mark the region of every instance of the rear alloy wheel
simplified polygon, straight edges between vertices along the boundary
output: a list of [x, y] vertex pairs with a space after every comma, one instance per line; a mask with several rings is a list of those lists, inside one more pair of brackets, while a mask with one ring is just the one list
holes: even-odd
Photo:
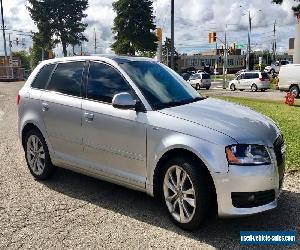
[[236, 89], [235, 85], [233, 84], [230, 85], [230, 90], [233, 91], [237, 90]]
[[199, 227], [207, 216], [213, 209], [212, 203], [214, 196], [209, 181], [210, 177], [203, 171], [202, 167], [189, 160], [185, 160], [184, 158], [179, 157], [172, 159], [166, 164], [162, 183], [162, 194], [165, 206], [173, 222], [177, 225], [186, 230], [193, 230], [199, 228]]
[[48, 149], [45, 141], [42, 135], [39, 131], [35, 130], [30, 130], [26, 136], [25, 141], [25, 155], [28, 167], [31, 173], [36, 179], [41, 180], [47, 179], [53, 173], [56, 168], [56, 167], [52, 165]]
[[251, 89], [252, 92], [256, 92], [258, 89], [258, 88], [256, 84], [252, 84]]
[[299, 90], [298, 86], [292, 86], [290, 89], [290, 93], [291, 93], [296, 97], [300, 96], [299, 95]]

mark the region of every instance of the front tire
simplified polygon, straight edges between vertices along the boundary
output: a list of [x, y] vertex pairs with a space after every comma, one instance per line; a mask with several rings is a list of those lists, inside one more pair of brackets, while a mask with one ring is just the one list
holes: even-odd
[[54, 172], [56, 168], [52, 163], [50, 157], [47, 145], [44, 138], [41, 133], [37, 130], [30, 130], [27, 134], [25, 138], [25, 143], [24, 145], [26, 162], [31, 173], [37, 180], [44, 180], [49, 178]]
[[169, 160], [166, 164], [163, 173], [163, 179], [161, 189], [164, 204], [173, 222], [184, 230], [194, 230], [200, 227], [209, 214], [213, 210], [214, 200], [214, 194], [212, 185], [209, 181], [211, 178], [205, 169], [194, 161], [180, 157], [176, 157]]

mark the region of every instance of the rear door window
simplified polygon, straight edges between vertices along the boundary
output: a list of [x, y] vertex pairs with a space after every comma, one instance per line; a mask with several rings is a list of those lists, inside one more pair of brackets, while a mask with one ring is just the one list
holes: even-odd
[[210, 79], [210, 75], [208, 74], [202, 74], [202, 79]]
[[36, 76], [31, 85], [32, 88], [41, 89], [45, 89], [46, 87], [46, 85], [56, 65], [57, 64], [48, 64], [43, 67]]
[[264, 72], [262, 74], [261, 72], [262, 78], [267, 79], [269, 79], [269, 74]]
[[47, 89], [51, 91], [54, 91], [73, 96], [76, 96], [80, 97], [81, 95], [81, 90], [82, 78], [84, 66], [84, 62], [83, 61], [79, 61], [77, 62], [71, 62], [58, 64], [58, 65], [51, 79]]
[[251, 76], [252, 80], [253, 79], [259, 78], [259, 73], [252, 73]]

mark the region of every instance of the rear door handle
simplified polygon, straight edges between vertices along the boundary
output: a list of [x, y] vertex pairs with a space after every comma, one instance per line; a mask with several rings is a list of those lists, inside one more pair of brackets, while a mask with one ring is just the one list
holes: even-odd
[[88, 123], [88, 121], [93, 121], [94, 117], [94, 114], [86, 112], [85, 113], [85, 119]]
[[44, 112], [49, 110], [49, 106], [48, 103], [43, 102], [42, 105], [42, 111]]

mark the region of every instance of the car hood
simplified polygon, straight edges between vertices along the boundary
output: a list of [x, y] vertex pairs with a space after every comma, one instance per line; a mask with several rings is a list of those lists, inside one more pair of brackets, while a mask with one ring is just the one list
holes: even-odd
[[[246, 144], [250, 143], [267, 145], [272, 146], [280, 131], [273, 121], [265, 116], [252, 110], [249, 108], [236, 104], [212, 98], [208, 98], [201, 101], [180, 106], [165, 109], [158, 111], [165, 115], [175, 117], [178, 119], [182, 119], [188, 122], [194, 123], [207, 128], [217, 131], [234, 139], [237, 143]], [[192, 134], [196, 134], [194, 130]]]

